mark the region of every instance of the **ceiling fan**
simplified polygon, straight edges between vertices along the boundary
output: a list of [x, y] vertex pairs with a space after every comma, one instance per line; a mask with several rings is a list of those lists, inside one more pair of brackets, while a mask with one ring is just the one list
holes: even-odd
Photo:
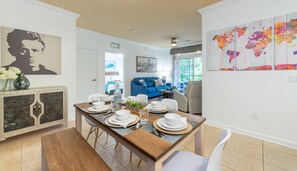
[[171, 38], [171, 47], [174, 47], [172, 48], [179, 46], [180, 45], [184, 45], [192, 41], [190, 40], [180, 40], [179, 38], [179, 41], [176, 37], [172, 37], [174, 38]]
[[171, 41], [171, 45], [172, 47], [176, 47], [177, 46], [177, 42], [176, 38], [172, 38]]

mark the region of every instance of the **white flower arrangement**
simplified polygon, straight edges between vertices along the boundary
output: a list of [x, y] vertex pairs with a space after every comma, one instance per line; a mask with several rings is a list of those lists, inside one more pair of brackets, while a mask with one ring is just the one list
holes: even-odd
[[7, 68], [0, 68], [0, 79], [5, 80], [6, 80], [4, 85], [2, 89], [3, 90], [9, 90], [6, 88], [10, 87], [8, 85], [8, 81], [11, 80], [13, 80], [17, 78], [20, 73], [21, 75], [21, 70], [19, 68], [13, 67], [8, 67], [10, 68], [5, 69]]
[[19, 68], [13, 67], [9, 67], [8, 69], [4, 68], [0, 68], [0, 79], [7, 80], [12, 79], [16, 79], [21, 72]]

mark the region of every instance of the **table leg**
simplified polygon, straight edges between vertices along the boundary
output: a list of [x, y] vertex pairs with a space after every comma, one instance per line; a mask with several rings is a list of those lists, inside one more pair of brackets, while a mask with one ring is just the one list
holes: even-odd
[[203, 155], [203, 151], [202, 138], [202, 128], [200, 125], [200, 129], [195, 135], [195, 153], [202, 156]]
[[156, 162], [152, 160], [149, 158], [148, 157], [147, 162], [148, 171], [162, 171], [162, 162], [158, 161], [160, 162]]
[[76, 109], [76, 128], [79, 133], [82, 134], [82, 115], [79, 110]]

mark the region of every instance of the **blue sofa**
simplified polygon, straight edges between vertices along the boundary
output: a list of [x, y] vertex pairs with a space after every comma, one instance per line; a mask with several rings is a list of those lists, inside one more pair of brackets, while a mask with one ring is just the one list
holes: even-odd
[[[134, 78], [131, 82], [131, 95], [134, 96], [138, 95], [139, 94], [145, 94], [150, 98], [161, 96], [163, 93], [157, 91], [160, 90], [165, 89], [169, 89], [173, 86], [172, 85], [171, 83], [166, 83], [166, 85], [162, 86], [155, 86], [154, 80], [159, 79], [158, 77], [136, 77], [138, 78]], [[144, 79], [145, 84], [142, 84], [138, 81], [142, 79], [143, 81]]]

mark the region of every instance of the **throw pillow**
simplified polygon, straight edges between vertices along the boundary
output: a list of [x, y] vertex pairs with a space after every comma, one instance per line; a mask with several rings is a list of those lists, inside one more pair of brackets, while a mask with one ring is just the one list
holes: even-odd
[[156, 79], [158, 80], [154, 80], [155, 84], [155, 86], [163, 86], [163, 83], [161, 79]]
[[140, 79], [139, 82], [140, 85], [145, 85], [146, 87], [146, 84], [144, 80], [142, 79]]

